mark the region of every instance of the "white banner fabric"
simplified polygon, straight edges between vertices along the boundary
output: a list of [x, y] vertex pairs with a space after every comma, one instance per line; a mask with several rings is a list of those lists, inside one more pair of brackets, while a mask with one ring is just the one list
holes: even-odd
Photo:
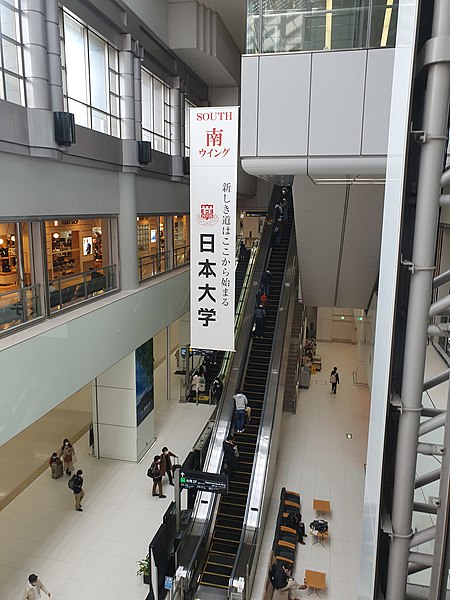
[[234, 351], [234, 326], [236, 209], [238, 142], [238, 107], [217, 108], [213, 107], [190, 108], [190, 179], [191, 311], [191, 347]]

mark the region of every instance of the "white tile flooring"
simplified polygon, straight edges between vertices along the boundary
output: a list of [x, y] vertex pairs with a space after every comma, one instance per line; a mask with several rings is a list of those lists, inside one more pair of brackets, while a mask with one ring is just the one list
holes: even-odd
[[[151, 497], [150, 483], [145, 475], [149, 460], [139, 465], [114, 461], [98, 461], [88, 455], [86, 439], [77, 442], [78, 466], [85, 472], [84, 513], [75, 513], [72, 495], [64, 478], [52, 481], [48, 472], [41, 476], [0, 513], [0, 600], [16, 600], [21, 598], [28, 573], [38, 573], [56, 600], [144, 600], [148, 589], [136, 575], [136, 561], [145, 555], [148, 543], [157, 529], [169, 501]], [[302, 493], [302, 512], [306, 525], [313, 519], [312, 498], [330, 499], [331, 506], [329, 543], [325, 548], [314, 545], [308, 536], [306, 546], [298, 546], [296, 580], [302, 580], [305, 567], [326, 572], [328, 588], [321, 596], [324, 600], [356, 600], [359, 568], [360, 530], [369, 401], [369, 389], [353, 385], [352, 374], [356, 364], [356, 346], [340, 344], [319, 344], [318, 353], [322, 355], [323, 371], [313, 377], [311, 388], [300, 392], [297, 414], [284, 416], [277, 475], [264, 538], [252, 600], [261, 599], [278, 506], [279, 491], [282, 485]], [[185, 456], [201, 430], [211, 411], [210, 407], [180, 404], [174, 399], [156, 405], [156, 453], [165, 444], [181, 457]], [[339, 366], [341, 381], [336, 397], [331, 395], [328, 382], [329, 372], [335, 364]], [[353, 434], [351, 441], [344, 436], [348, 432]]]

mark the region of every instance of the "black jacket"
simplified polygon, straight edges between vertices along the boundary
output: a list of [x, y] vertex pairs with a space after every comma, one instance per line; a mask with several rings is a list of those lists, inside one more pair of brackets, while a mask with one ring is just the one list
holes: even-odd
[[287, 585], [289, 579], [287, 574], [279, 567], [278, 566], [274, 574], [273, 584], [275, 588], [275, 589], [279, 590], [283, 588]]
[[79, 476], [75, 475], [73, 478], [73, 490], [74, 494], [80, 493], [82, 490], [83, 482], [83, 478]]

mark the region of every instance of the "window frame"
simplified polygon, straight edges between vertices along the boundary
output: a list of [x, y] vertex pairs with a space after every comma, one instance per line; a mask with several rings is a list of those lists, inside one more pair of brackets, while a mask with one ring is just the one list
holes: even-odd
[[[17, 31], [19, 40], [13, 38], [2, 32], [1, 27], [1, 15], [0, 18], [0, 99], [13, 103], [17, 105], [27, 107], [27, 97], [25, 81], [26, 78], [25, 73], [24, 48], [21, 0], [0, 0], [0, 7], [3, 6], [15, 13], [18, 23]], [[18, 50], [18, 60], [20, 73], [12, 70], [5, 67], [5, 59], [4, 55], [3, 40], [15, 46]], [[8, 95], [6, 80], [7, 77], [12, 77], [19, 81], [19, 91], [21, 98], [20, 102], [13, 101]]]
[[[171, 129], [171, 119], [170, 86], [156, 76], [144, 66], [141, 66], [141, 91], [142, 113], [142, 124], [141, 122], [142, 137], [144, 141], [150, 141], [153, 149], [168, 155], [172, 155], [171, 140], [172, 140]], [[161, 119], [158, 121], [163, 133], [155, 132], [155, 88], [154, 84], [155, 80], [162, 88]], [[144, 74], [150, 78], [150, 128], [144, 125]], [[160, 149], [160, 143], [163, 149]]]
[[[69, 112], [71, 102], [83, 106], [87, 112], [87, 124], [81, 126], [121, 139], [121, 110], [119, 52], [118, 48], [96, 30], [92, 28], [65, 7], [59, 7], [59, 14], [61, 57], [64, 109]], [[67, 76], [66, 45], [66, 17], [73, 20], [82, 28], [86, 91], [88, 101], [84, 102], [69, 95]], [[90, 44], [92, 39], [100, 40], [105, 46], [105, 62], [106, 68], [105, 72], [106, 94], [106, 110], [93, 105], [92, 93], [91, 52]], [[93, 127], [96, 112], [106, 118], [106, 131]], [[117, 83], [117, 91], [112, 91], [111, 80], [113, 76]], [[116, 67], [111, 59], [111, 52], [116, 53]], [[117, 114], [112, 111], [113, 98], [117, 106]]]

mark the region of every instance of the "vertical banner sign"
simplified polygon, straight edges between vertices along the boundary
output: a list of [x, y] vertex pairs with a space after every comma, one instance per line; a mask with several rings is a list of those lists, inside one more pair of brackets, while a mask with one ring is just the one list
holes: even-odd
[[191, 244], [191, 347], [234, 351], [235, 242], [236, 234], [237, 154], [238, 132], [238, 107], [212, 108], [190, 108], [190, 212]]

